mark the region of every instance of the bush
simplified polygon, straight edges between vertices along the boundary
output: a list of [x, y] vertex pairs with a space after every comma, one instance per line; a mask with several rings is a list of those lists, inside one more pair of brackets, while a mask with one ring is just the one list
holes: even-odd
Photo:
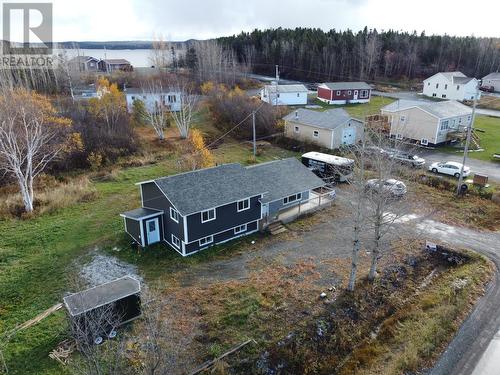
[[[79, 178], [63, 183], [57, 182], [55, 178], [49, 176], [41, 179], [37, 184], [40, 190], [36, 193], [34, 205], [35, 207], [35, 215], [53, 212], [59, 209], [70, 206], [76, 203], [92, 201], [97, 197], [97, 192], [92, 186], [88, 178], [84, 177]], [[0, 202], [0, 218], [4, 219], [16, 217], [23, 217], [24, 207], [21, 196], [19, 192], [10, 192], [4, 194]]]

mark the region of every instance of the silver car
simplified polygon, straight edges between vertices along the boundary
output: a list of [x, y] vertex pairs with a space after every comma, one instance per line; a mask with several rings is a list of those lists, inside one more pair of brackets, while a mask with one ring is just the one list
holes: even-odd
[[389, 195], [395, 197], [399, 197], [404, 196], [407, 192], [407, 188], [405, 184], [401, 181], [394, 179], [381, 180], [377, 179], [371, 179], [366, 182], [365, 189], [367, 191], [378, 193], [380, 191], [385, 195]]

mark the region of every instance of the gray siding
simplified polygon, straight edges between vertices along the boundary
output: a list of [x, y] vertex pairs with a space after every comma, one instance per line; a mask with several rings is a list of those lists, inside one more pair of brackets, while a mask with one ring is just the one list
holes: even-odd
[[[214, 241], [208, 245], [208, 248], [222, 242], [227, 241], [233, 238], [240, 237], [257, 230], [257, 222], [255, 221], [247, 224], [247, 228], [246, 232], [241, 233], [237, 234], [234, 233], [234, 228], [225, 231], [214, 235]], [[199, 241], [195, 241], [185, 245], [186, 255], [198, 251], [203, 248], [207, 248], [207, 244], [200, 248]]]
[[206, 237], [215, 233], [222, 232], [230, 228], [231, 228], [260, 219], [261, 215], [261, 205], [259, 201], [260, 195], [250, 198], [250, 208], [244, 211], [238, 212], [236, 202], [221, 206], [216, 208], [216, 218], [215, 220], [203, 223], [201, 221], [201, 213], [197, 213], [187, 216], [187, 224], [189, 236], [188, 238], [190, 242]]
[[171, 234], [173, 234], [182, 241], [185, 241], [183, 222], [182, 218], [179, 214], [179, 223], [177, 223], [170, 218], [170, 207], [174, 207], [173, 206], [163, 193], [159, 189], [155, 183], [151, 182], [152, 183], [146, 183], [141, 185], [142, 192], [143, 206], [144, 207], [156, 209], [165, 211], [162, 217], [163, 227], [162, 225], [163, 233], [163, 238], [169, 242], [171, 242]]
[[[305, 191], [300, 193], [302, 194], [301, 200], [284, 205], [283, 200], [284, 199], [281, 199], [271, 202], [268, 203], [268, 216], [270, 217], [274, 217], [278, 214], [280, 210], [295, 206], [296, 205], [303, 201], [305, 201], [309, 199], [309, 191]], [[292, 195], [294, 194], [289, 194]]]
[[138, 244], [142, 245], [142, 241], [140, 227], [140, 221], [131, 219], [129, 218], [125, 218], [125, 221], [126, 231]]

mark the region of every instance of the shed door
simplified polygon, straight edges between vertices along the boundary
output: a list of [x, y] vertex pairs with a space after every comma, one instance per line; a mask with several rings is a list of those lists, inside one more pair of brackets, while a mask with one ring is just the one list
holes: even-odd
[[358, 90], [354, 90], [353, 99], [356, 100], [358, 99]]
[[158, 218], [154, 218], [146, 221], [146, 229], [148, 245], [151, 244], [155, 243], [160, 241], [160, 235], [159, 222]]
[[356, 133], [356, 128], [354, 127], [347, 127], [343, 129], [342, 136], [342, 144], [349, 145], [353, 144], [355, 143]]

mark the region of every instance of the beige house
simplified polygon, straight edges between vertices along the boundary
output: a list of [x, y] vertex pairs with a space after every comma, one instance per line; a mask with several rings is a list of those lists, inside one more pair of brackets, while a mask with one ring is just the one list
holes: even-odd
[[300, 108], [284, 117], [285, 123], [285, 136], [291, 138], [314, 143], [326, 148], [335, 149], [343, 145], [351, 145], [356, 143], [361, 139], [363, 132], [363, 123], [359, 120], [352, 117], [342, 108], [332, 109], [325, 111], [319, 111]]
[[458, 138], [458, 134], [465, 131], [471, 122], [472, 112], [471, 108], [455, 101], [432, 102], [422, 101], [399, 100], [388, 105], [381, 109], [381, 113], [388, 116], [390, 125], [390, 136], [401, 140], [406, 139], [416, 141], [423, 145], [434, 145], [443, 143]]

